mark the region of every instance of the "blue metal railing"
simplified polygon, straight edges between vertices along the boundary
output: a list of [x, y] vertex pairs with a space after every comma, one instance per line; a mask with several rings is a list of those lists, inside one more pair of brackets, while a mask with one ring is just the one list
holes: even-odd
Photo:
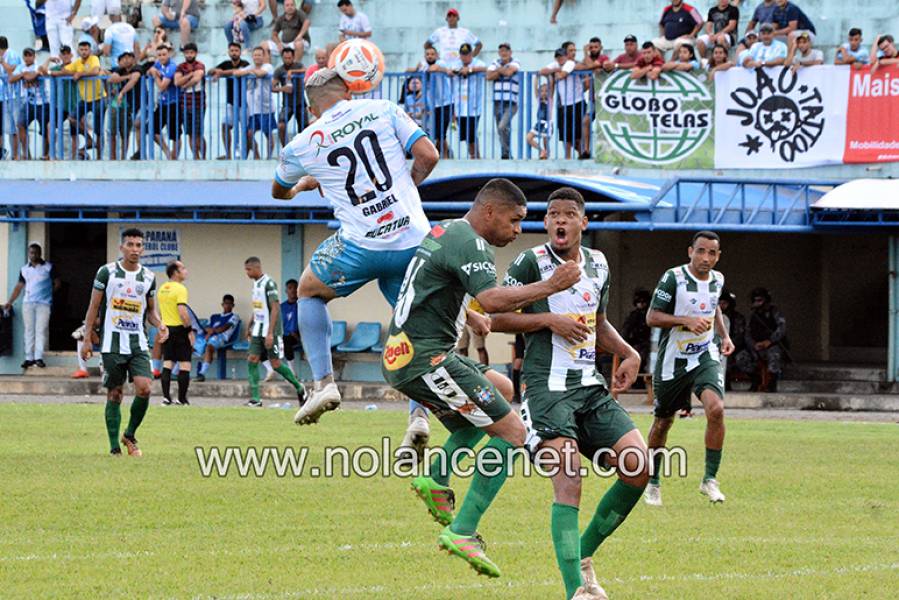
[[[132, 88], [122, 93], [128, 81], [108, 74], [74, 80], [70, 74], [57, 73], [7, 85], [4, 106], [6, 124], [15, 123], [14, 131], [3, 130], [5, 159], [96, 160], [150, 160], [269, 159], [312, 119], [305, 106], [302, 73], [288, 77], [293, 91], [286, 94], [271, 77], [241, 76], [205, 77], [195, 90], [171, 87], [161, 92], [151, 76], [143, 74]], [[378, 88], [360, 97], [389, 99], [402, 105], [433, 139], [445, 158], [527, 159], [576, 157], [581, 152], [589, 152], [592, 138], [593, 84], [591, 72], [575, 72], [556, 84], [534, 72], [519, 72], [513, 77], [490, 81], [483, 72], [467, 75], [430, 72], [387, 73]]]

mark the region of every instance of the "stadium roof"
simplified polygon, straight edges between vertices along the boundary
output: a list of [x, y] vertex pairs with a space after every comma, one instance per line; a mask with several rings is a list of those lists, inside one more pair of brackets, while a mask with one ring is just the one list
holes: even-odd
[[[821, 227], [895, 226], [899, 221], [899, 181], [861, 180], [842, 185], [838, 182], [799, 180], [744, 180], [715, 177], [674, 177], [668, 180], [599, 175], [529, 174], [499, 172], [430, 179], [420, 187], [425, 210], [433, 220], [465, 213], [479, 189], [489, 178], [505, 176], [517, 183], [532, 200], [524, 230], [541, 230], [546, 198], [552, 190], [564, 185], [577, 188], [585, 196], [591, 229], [642, 230], [674, 230], [708, 228], [724, 231], [812, 233]], [[269, 181], [217, 181], [5, 180], [4, 185], [4, 209], [0, 216], [0, 222], [176, 222], [259, 224], [334, 223], [332, 211], [325, 200], [315, 191], [302, 193], [290, 203], [271, 198]], [[867, 212], [867, 219], [860, 219], [857, 211]]]

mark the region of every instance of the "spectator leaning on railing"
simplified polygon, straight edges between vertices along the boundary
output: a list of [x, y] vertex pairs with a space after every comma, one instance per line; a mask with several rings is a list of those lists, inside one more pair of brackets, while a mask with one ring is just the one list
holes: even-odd
[[232, 131], [236, 123], [242, 123], [242, 115], [245, 111], [245, 100], [240, 81], [233, 76], [236, 71], [245, 67], [249, 66], [249, 62], [241, 58], [241, 45], [232, 42], [228, 47], [228, 59], [220, 63], [210, 72], [215, 82], [221, 77], [224, 77], [226, 104], [221, 126], [222, 137], [225, 150], [225, 154], [217, 158], [230, 160], [232, 156]]
[[838, 65], [845, 64], [854, 64], [860, 67], [869, 63], [870, 59], [869, 48], [863, 45], [862, 29], [857, 28], [851, 28], [848, 33], [848, 41], [837, 48], [834, 63]]
[[664, 8], [658, 25], [660, 36], [652, 41], [654, 46], [662, 53], [676, 49], [683, 42], [694, 44], [696, 35], [701, 29], [703, 22], [701, 15], [694, 7], [679, 0], [672, 0], [670, 4]]
[[266, 41], [269, 52], [280, 54], [284, 47], [292, 48], [295, 53], [294, 60], [300, 63], [311, 45], [309, 30], [312, 24], [307, 15], [296, 7], [295, 0], [284, 0], [285, 13], [275, 19], [272, 30], [271, 41]]
[[336, 5], [342, 14], [339, 23], [339, 39], [342, 41], [348, 38], [369, 38], [372, 34], [372, 29], [368, 17], [360, 11], [356, 10], [351, 1], [352, 0], [339, 0]]
[[539, 151], [539, 159], [544, 160], [548, 158], [549, 143], [552, 132], [550, 105], [550, 99], [551, 95], [549, 79], [544, 76], [534, 77], [534, 91], [538, 106], [534, 125], [527, 134], [526, 141], [529, 146]]
[[19, 151], [18, 156], [19, 160], [28, 160], [32, 158], [29, 153], [27, 129], [33, 121], [37, 120], [42, 138], [42, 159], [49, 160], [49, 133], [48, 129], [50, 113], [49, 104], [50, 94], [46, 79], [41, 76], [39, 67], [35, 62], [35, 51], [27, 47], [23, 52], [24, 62], [18, 66], [9, 80], [10, 84], [15, 84], [21, 81], [24, 92], [24, 102], [20, 104], [19, 113], [17, 118]]
[[749, 50], [758, 40], [758, 33], [754, 30], [748, 30], [743, 38], [738, 41], [735, 52], [735, 56], [738, 57], [742, 56], [744, 52]]
[[705, 33], [697, 38], [696, 48], [700, 58], [705, 57], [707, 49], [720, 45], [727, 49], [735, 46], [736, 42], [737, 29], [739, 21], [739, 9], [727, 0], [718, 0], [717, 4], [709, 9], [708, 15], [705, 25]]
[[486, 64], [473, 56], [473, 50], [470, 44], [464, 43], [459, 50], [459, 57], [451, 66], [451, 71], [455, 114], [458, 120], [459, 142], [467, 142], [469, 158], [473, 159], [480, 158], [477, 138], [479, 119], [482, 112], [482, 106], [484, 94], [485, 78], [483, 74], [486, 70]]
[[[180, 154], [180, 127], [178, 109], [178, 90], [174, 83], [174, 79], [177, 68], [170, 56], [172, 52], [171, 46], [164, 45], [157, 48], [157, 60], [147, 74], [152, 77], [157, 93], [156, 97], [157, 105], [153, 115], [153, 121], [154, 141], [161, 149], [166, 159], [175, 160]], [[161, 134], [165, 128], [172, 146], [168, 146]]]
[[601, 71], [609, 72], [614, 69], [614, 64], [607, 55], [603, 53], [603, 47], [601, 39], [595, 36], [590, 39], [588, 43], [584, 48], [584, 54], [581, 63], [584, 68], [596, 71]]
[[80, 8], [81, 0], [44, 0], [36, 0], [36, 7], [45, 6], [45, 11], [47, 35], [49, 42], [49, 49], [51, 56], [58, 56], [62, 45], [72, 47], [74, 33], [73, 22]]
[[662, 68], [662, 71], [670, 71], [691, 72], [700, 70], [701, 66], [701, 62], [697, 56], [694, 47], [690, 44], [682, 43], [675, 52], [675, 56], [672, 60], [665, 63]]
[[154, 27], [162, 26], [167, 29], [178, 29], [180, 33], [180, 46], [185, 46], [190, 40], [191, 31], [195, 30], [199, 26], [200, 16], [199, 0], [162, 0], [159, 15], [153, 17], [153, 23]]
[[734, 63], [729, 60], [728, 49], [721, 45], [716, 45], [712, 50], [712, 56], [709, 60], [707, 67], [709, 75], [713, 77], [715, 72], [720, 71], [724, 71], [734, 66]]
[[[132, 129], [140, 127], [139, 112], [141, 101], [141, 92], [139, 84], [141, 79], [141, 73], [135, 62], [135, 55], [129, 51], [125, 51], [117, 56], [117, 67], [113, 69], [107, 81], [110, 97], [108, 114], [109, 128], [109, 146], [112, 159], [125, 159], [127, 155], [128, 143]], [[139, 154], [139, 144], [136, 138], [136, 145]]]
[[487, 68], [486, 79], [494, 82], [493, 89], [494, 116], [501, 149], [501, 160], [511, 159], [511, 121], [518, 111], [521, 77], [519, 73], [521, 66], [512, 56], [512, 50], [509, 43], [504, 42], [498, 45], [499, 57]]
[[272, 93], [272, 77], [274, 69], [271, 64], [265, 61], [265, 50], [261, 47], [253, 48], [253, 66], [235, 71], [234, 75], [238, 77], [247, 77], [246, 87], [247, 99], [247, 138], [248, 142], [247, 153], [252, 149], [255, 160], [260, 158], [259, 148], [255, 140], [255, 133], [260, 130], [267, 138], [267, 158], [271, 158], [274, 148], [274, 139], [272, 132], [277, 129], [277, 122], [275, 117]]
[[8, 80], [22, 62], [22, 58], [13, 50], [8, 47], [7, 37], [0, 36], [0, 160], [5, 156], [6, 151], [3, 145], [4, 134], [9, 135], [12, 154], [12, 158], [16, 159], [18, 155], [17, 126], [17, 116], [19, 104], [19, 86], [10, 84]]
[[807, 32], [801, 32], [795, 39], [795, 44], [789, 51], [785, 64], [790, 65], [792, 72], [796, 72], [799, 68], [818, 65], [822, 65], [824, 62], [823, 52], [821, 50], [812, 48], [812, 43], [810, 37]]
[[892, 35], [877, 35], [872, 50], [872, 75], [881, 66], [892, 65], [899, 64], [899, 51], [896, 46]]
[[615, 58], [612, 65], [614, 70], [623, 69], [632, 69], [640, 57], [640, 51], [638, 45], [638, 39], [633, 35], [628, 34], [623, 40], [624, 46], [624, 52]]
[[575, 72], [576, 64], [574, 57], [576, 49], [573, 43], [567, 42], [554, 53], [554, 61], [539, 71], [540, 74], [551, 78], [555, 89], [556, 107], [556, 114], [555, 125], [558, 129], [558, 138], [565, 144], [565, 158], [569, 160], [572, 156], [572, 149], [580, 149], [580, 145], [583, 134], [582, 121], [584, 117], [588, 112], [584, 101], [582, 77]]
[[425, 48], [432, 46], [437, 47], [439, 58], [448, 64], [459, 58], [458, 49], [465, 43], [470, 44], [473, 49], [472, 53], [475, 58], [482, 50], [482, 43], [476, 35], [466, 28], [458, 26], [460, 16], [457, 9], [451, 7], [446, 14], [447, 25], [434, 30], [425, 43]]
[[[91, 54], [89, 42], [81, 42], [78, 46], [78, 57], [65, 67], [65, 71], [71, 74], [73, 80], [78, 82], [77, 86], [79, 98], [79, 102], [76, 108], [76, 118], [83, 120], [80, 124], [86, 139], [87, 149], [95, 148], [97, 161], [102, 157], [104, 101], [106, 97], [103, 82], [97, 77], [101, 71], [99, 60], [97, 56]], [[93, 136], [89, 132], [83, 122], [89, 112], [92, 116]], [[79, 81], [85, 78], [91, 78], [91, 81]]]
[[438, 50], [432, 46], [428, 46], [425, 50], [425, 59], [410, 71], [423, 72], [424, 80], [424, 92], [426, 105], [432, 119], [432, 125], [429, 129], [429, 133], [443, 159], [451, 156], [446, 133], [452, 119], [453, 99], [453, 91], [449, 76], [450, 68], [449, 64], [439, 58]]
[[[58, 112], [57, 123], [69, 123], [71, 139], [71, 159], [75, 158], [78, 145], [78, 134], [81, 127], [80, 119], [75, 119], [79, 101], [79, 95], [74, 83], [69, 77], [68, 67], [71, 63], [73, 58], [71, 48], [63, 45], [58, 57], [51, 56], [44, 65], [51, 78], [51, 82], [55, 90], [56, 108]], [[53, 78], [65, 77], [63, 79], [53, 82]]]
[[180, 95], [181, 115], [184, 131], [188, 136], [194, 160], [204, 160], [206, 156], [206, 144], [204, 134], [205, 104], [205, 81], [206, 69], [204, 64], [197, 59], [197, 46], [192, 41], [183, 48], [185, 61], [177, 66], [174, 81]]
[[428, 113], [427, 106], [425, 101], [424, 88], [421, 77], [417, 75], [411, 75], [406, 80], [404, 84], [403, 99], [402, 103], [405, 111], [422, 130], [427, 128], [426, 122]]
[[301, 91], [302, 83], [300, 78], [304, 70], [302, 64], [295, 61], [295, 53], [293, 49], [285, 47], [281, 52], [282, 63], [274, 72], [273, 76], [272, 91], [282, 95], [281, 107], [277, 123], [280, 143], [282, 147], [287, 144], [287, 127], [291, 119], [295, 120], [298, 132], [302, 130], [304, 125], [303, 104], [301, 100], [302, 96]]
[[659, 50], [654, 46], [653, 42], [648, 41], [643, 44], [640, 58], [636, 62], [632, 71], [631, 78], [635, 80], [646, 78], [653, 80], [658, 79], [665, 62]]
[[788, 53], [788, 48], [783, 42], [774, 39], [774, 27], [771, 23], [766, 23], [760, 27], [760, 41], [753, 45], [750, 49], [743, 52], [738, 58], [738, 64], [744, 67], [752, 69], [756, 68], [777, 66], [785, 63]]

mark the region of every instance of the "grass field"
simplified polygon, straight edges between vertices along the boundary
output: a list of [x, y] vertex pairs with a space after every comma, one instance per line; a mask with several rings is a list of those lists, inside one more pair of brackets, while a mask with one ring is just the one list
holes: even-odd
[[[28, 405], [0, 404], [0, 597], [43, 598], [179, 597], [220, 598], [475, 598], [554, 599], [563, 597], [549, 534], [550, 483], [546, 480], [514, 478], [503, 489], [480, 528], [505, 576], [498, 580], [479, 579], [463, 562], [436, 551], [437, 528], [401, 478], [348, 479], [200, 477], [194, 446], [310, 446], [320, 459], [323, 444], [375, 444], [382, 432], [401, 436], [404, 416], [396, 411], [338, 412], [314, 428], [296, 428], [289, 411], [233, 408], [164, 408], [153, 405], [139, 434], [145, 458], [113, 459], [106, 454], [102, 405]], [[899, 459], [896, 424], [731, 420], [720, 478], [727, 504], [711, 507], [696, 491], [702, 468], [702, 420], [676, 423], [669, 440], [697, 457], [688, 479], [663, 482], [665, 507], [655, 510], [641, 503], [596, 556], [598, 575], [612, 598], [895, 598], [899, 583]], [[585, 525], [608, 481], [593, 476], [587, 480], [580, 522]], [[647, 417], [637, 417], [638, 425], [646, 432]], [[456, 480], [457, 494], [468, 485]]]

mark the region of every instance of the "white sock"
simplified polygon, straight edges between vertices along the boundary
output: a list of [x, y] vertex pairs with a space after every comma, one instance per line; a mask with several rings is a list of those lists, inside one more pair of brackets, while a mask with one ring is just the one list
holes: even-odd
[[269, 360], [267, 360], [262, 363], [265, 369], [266, 369], [266, 373], [268, 374], [273, 372], [273, 369]]
[[81, 353], [83, 346], [84, 342], [81, 340], [77, 340], [77, 358], [79, 366], [79, 370], [87, 371], [87, 366], [86, 361], [82, 358]]

